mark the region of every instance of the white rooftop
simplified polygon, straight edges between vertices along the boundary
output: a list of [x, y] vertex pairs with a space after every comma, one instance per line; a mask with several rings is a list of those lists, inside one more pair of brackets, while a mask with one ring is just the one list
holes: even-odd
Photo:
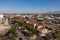
[[3, 18], [3, 14], [0, 14], [0, 18]]

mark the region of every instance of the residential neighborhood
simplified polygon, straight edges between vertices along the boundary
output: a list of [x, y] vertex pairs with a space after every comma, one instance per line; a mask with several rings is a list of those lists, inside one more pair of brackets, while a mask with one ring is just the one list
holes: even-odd
[[[28, 14], [19, 14], [19, 17], [18, 14], [14, 14], [12, 15], [12, 14], [0, 14], [0, 19], [1, 21], [0, 21], [0, 24], [1, 26], [0, 26], [0, 40], [60, 40], [60, 21], [59, 18], [60, 16], [58, 16], [58, 17], [57, 16], [54, 16], [55, 14], [30, 14], [28, 15]], [[58, 15], [58, 14], [57, 14]], [[60, 15], [60, 14], [59, 15]], [[56, 17], [57, 17], [57, 18]]]

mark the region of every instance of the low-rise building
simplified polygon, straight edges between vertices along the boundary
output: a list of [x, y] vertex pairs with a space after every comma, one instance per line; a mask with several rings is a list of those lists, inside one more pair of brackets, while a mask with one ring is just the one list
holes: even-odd
[[3, 14], [0, 14], [0, 24], [2, 23], [4, 16], [3, 18]]

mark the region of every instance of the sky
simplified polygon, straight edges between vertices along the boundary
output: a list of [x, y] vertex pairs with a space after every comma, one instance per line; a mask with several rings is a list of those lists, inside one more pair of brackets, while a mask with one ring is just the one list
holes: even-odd
[[50, 11], [60, 11], [60, 0], [0, 0], [0, 13], [42, 13]]

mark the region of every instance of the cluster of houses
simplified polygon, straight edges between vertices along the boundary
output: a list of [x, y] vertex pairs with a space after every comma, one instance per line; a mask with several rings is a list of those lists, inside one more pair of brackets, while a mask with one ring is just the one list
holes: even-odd
[[42, 25], [40, 25], [40, 23], [32, 19], [30, 20], [28, 20], [25, 22], [29, 24], [34, 26], [33, 27], [37, 29], [37, 31], [41, 32], [41, 36], [45, 36], [46, 33], [48, 33], [48, 29], [47, 29]]
[[[25, 15], [24, 18], [20, 18], [20, 19], [18, 19], [20, 22], [26, 22], [28, 24], [32, 25], [34, 28], [36, 28], [38, 32], [38, 31], [41, 32], [41, 35], [40, 36], [45, 36], [48, 32], [51, 32], [47, 28], [45, 28], [45, 26], [40, 24], [38, 21], [36, 21], [35, 19], [31, 19], [28, 17], [28, 19], [26, 19], [27, 17]], [[25, 18], [25, 19], [24, 19]]]

